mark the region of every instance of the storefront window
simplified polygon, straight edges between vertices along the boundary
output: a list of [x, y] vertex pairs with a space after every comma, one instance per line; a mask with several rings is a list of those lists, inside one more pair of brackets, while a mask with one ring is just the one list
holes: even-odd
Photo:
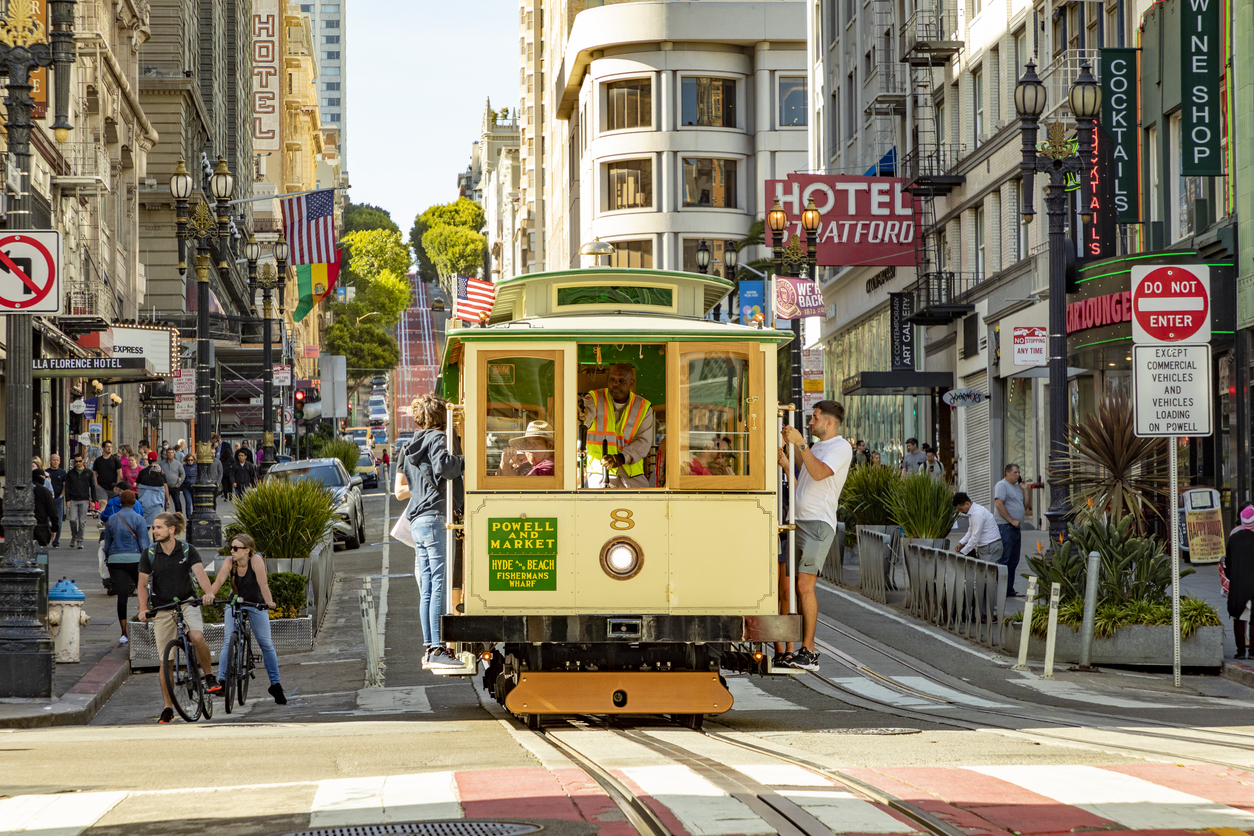
[[518, 486], [550, 489], [558, 487], [562, 461], [560, 446], [560, 409], [558, 381], [560, 366], [556, 353], [543, 352], [532, 356], [488, 355], [480, 363], [480, 386], [484, 434], [484, 477], [518, 478]]
[[1036, 418], [1033, 406], [1033, 388], [1031, 378], [1010, 378], [1005, 383], [1005, 392], [1003, 436], [1003, 463], [1008, 464], [1019, 464], [1025, 481], [1034, 481], [1037, 469], [1037, 440], [1039, 435], [1036, 426]]
[[889, 339], [889, 313], [886, 306], [879, 314], [836, 336], [828, 345], [823, 355], [827, 364], [825, 388], [842, 402], [846, 409], [846, 418], [841, 434], [852, 442], [861, 439], [865, 441], [868, 451], [880, 453], [883, 465], [896, 465], [904, 452], [904, 440], [908, 437], [919, 437], [921, 443], [930, 439], [918, 434], [918, 397], [899, 395], [852, 395], [846, 398], [840, 397], [842, 381], [861, 371], [889, 370], [892, 366]]

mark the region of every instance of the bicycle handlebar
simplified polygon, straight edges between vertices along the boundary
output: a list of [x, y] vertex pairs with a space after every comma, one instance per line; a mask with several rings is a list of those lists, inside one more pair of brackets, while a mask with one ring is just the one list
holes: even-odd
[[237, 604], [259, 610], [267, 610], [277, 608], [266, 604], [259, 604], [239, 598], [238, 595], [233, 595], [226, 603], [232, 606]]
[[157, 612], [174, 609], [182, 605], [187, 605], [195, 607], [199, 607], [203, 605], [203, 600], [199, 598], [180, 600], [176, 599], [170, 604], [154, 607], [150, 607], [147, 612], [148, 617], [153, 617]]

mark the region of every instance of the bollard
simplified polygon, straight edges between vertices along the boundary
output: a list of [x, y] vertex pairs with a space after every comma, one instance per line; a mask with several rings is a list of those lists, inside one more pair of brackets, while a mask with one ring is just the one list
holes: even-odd
[[374, 598], [370, 578], [363, 578], [363, 587], [359, 592], [359, 600], [361, 611], [367, 667], [366, 675], [368, 687], [378, 687], [382, 685]]
[[1060, 593], [1060, 584], [1055, 582], [1051, 584], [1045, 656], [1043, 679], [1052, 680], [1053, 675], [1058, 609]]
[[1037, 578], [1033, 576], [1028, 579], [1020, 641], [1018, 662], [1013, 669], [1024, 671], [1028, 670], [1027, 660], [1030, 640], [1032, 616], [1037, 583]]
[[1087, 671], [1095, 670], [1091, 664], [1092, 647], [1095, 625], [1095, 611], [1098, 591], [1100, 567], [1100, 554], [1096, 551], [1091, 551], [1088, 556], [1087, 565], [1085, 600], [1082, 625], [1080, 658], [1076, 670]]

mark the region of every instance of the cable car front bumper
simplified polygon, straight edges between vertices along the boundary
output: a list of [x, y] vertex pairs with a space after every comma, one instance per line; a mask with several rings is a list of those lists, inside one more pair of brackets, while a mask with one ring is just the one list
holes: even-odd
[[445, 641], [468, 643], [684, 643], [795, 642], [802, 640], [800, 614], [753, 616], [718, 615], [622, 615], [442, 615], [442, 636]]

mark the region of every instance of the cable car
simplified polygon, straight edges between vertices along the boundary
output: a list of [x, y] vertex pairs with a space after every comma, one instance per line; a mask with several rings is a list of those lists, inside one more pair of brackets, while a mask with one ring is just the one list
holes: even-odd
[[449, 523], [450, 614], [443, 617], [443, 633], [474, 672], [472, 658], [485, 662], [484, 686], [509, 710], [535, 724], [541, 714], [674, 714], [690, 725], [731, 708], [733, 700], [720, 670], [769, 671], [769, 642], [800, 640], [800, 616], [781, 611], [778, 581], [781, 525], [778, 469], [780, 348], [793, 338], [791, 332], [709, 321], [702, 317], [731, 290], [731, 283], [716, 276], [640, 269], [590, 268], [519, 276], [497, 283], [493, 309], [481, 323], [448, 331], [441, 377], [451, 446], [465, 453], [464, 516]]

